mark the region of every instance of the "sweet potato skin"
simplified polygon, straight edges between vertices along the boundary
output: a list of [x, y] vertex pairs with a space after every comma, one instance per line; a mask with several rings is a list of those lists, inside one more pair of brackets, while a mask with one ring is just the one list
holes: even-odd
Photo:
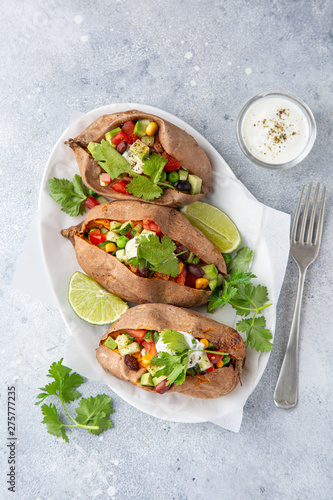
[[108, 131], [118, 127], [128, 120], [149, 119], [156, 122], [160, 128], [158, 134], [161, 145], [167, 153], [174, 157], [191, 173], [199, 176], [202, 180], [202, 192], [197, 195], [191, 195], [166, 188], [161, 197], [148, 203], [166, 206], [180, 207], [199, 200], [210, 191], [212, 182], [212, 171], [210, 162], [206, 154], [193, 137], [183, 130], [162, 118], [136, 110], [101, 116], [85, 129], [75, 139], [69, 139], [67, 143], [73, 151], [80, 170], [81, 175], [85, 184], [96, 192], [106, 197], [121, 200], [138, 200], [133, 195], [116, 192], [109, 187], [100, 186], [99, 176], [101, 169], [86, 150], [86, 146], [91, 142], [100, 142]]
[[171, 208], [152, 205], [136, 201], [129, 202], [113, 201], [106, 204], [95, 207], [89, 211], [83, 223], [62, 231], [63, 236], [67, 237], [74, 245], [77, 259], [80, 266], [85, 272], [108, 290], [129, 301], [137, 303], [157, 302], [168, 303], [184, 307], [195, 307], [207, 302], [211, 295], [210, 291], [196, 289], [180, 285], [171, 281], [139, 277], [133, 273], [113, 256], [108, 254], [97, 247], [84, 240], [81, 236], [89, 222], [98, 219], [107, 219], [123, 221], [148, 219], [154, 221], [160, 226], [162, 233], [185, 246], [208, 264], [213, 263], [221, 273], [226, 274], [226, 266], [222, 255], [216, 247], [178, 211]]
[[202, 399], [218, 398], [231, 392], [239, 383], [246, 354], [246, 349], [242, 339], [236, 330], [215, 321], [197, 312], [169, 305], [157, 304], [144, 304], [132, 308], [125, 312], [112, 326], [101, 339], [96, 355], [98, 361], [107, 372], [121, 380], [127, 381], [146, 391], [155, 392], [154, 388], [140, 385], [140, 377], [147, 370], [140, 368], [137, 372], [129, 370], [121, 356], [103, 345], [108, 336], [115, 332], [121, 332], [128, 329], [146, 329], [160, 331], [165, 328], [188, 332], [198, 339], [206, 338], [220, 351], [229, 353], [234, 362], [228, 366], [217, 369], [213, 372], [195, 376], [187, 375], [183, 385], [172, 385], [168, 392], [175, 392]]

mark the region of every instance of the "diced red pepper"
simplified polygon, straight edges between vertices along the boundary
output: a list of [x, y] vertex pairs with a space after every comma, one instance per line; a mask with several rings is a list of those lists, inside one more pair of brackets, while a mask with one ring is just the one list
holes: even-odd
[[214, 365], [216, 364], [222, 359], [223, 355], [220, 355], [211, 353], [207, 353], [207, 355], [212, 364]]
[[107, 233], [100, 234], [100, 229], [96, 229], [95, 231], [91, 231], [89, 234], [89, 237], [92, 244], [97, 246], [101, 243], [106, 241], [106, 240]]
[[166, 157], [168, 161], [164, 167], [164, 171], [169, 172], [177, 170], [181, 168], [181, 164], [173, 157], [170, 155], [165, 151], [160, 155]]
[[122, 193], [128, 194], [126, 189], [127, 187], [128, 181], [122, 180], [118, 182], [111, 185], [110, 186], [113, 190], [117, 192]]
[[143, 341], [141, 342], [143, 346], [149, 355], [156, 356], [157, 352], [155, 342], [151, 342]]
[[158, 224], [152, 221], [149, 224], [150, 230], [158, 234], [162, 231], [161, 230]]
[[111, 138], [111, 142], [117, 146], [121, 143], [119, 142], [126, 141], [128, 144], [129, 142], [129, 138], [126, 134], [121, 131], [121, 132], [118, 133]]
[[149, 231], [150, 231], [150, 222], [152, 221], [145, 219], [143, 219], [143, 229]]
[[131, 134], [129, 137], [128, 144], [131, 145], [135, 143], [138, 138], [135, 134]]
[[94, 207], [99, 205], [98, 201], [92, 196], [88, 196], [84, 202], [84, 206], [89, 210]]
[[207, 372], [214, 372], [215, 370], [214, 366], [212, 366], [205, 371]]
[[190, 288], [195, 288], [195, 284], [197, 277], [193, 276], [192, 274], [188, 272], [186, 275], [186, 276], [185, 286], [192, 287]]
[[186, 266], [183, 266], [183, 268], [179, 275], [176, 278], [176, 283], [177, 283], [181, 285], [185, 285], [186, 279], [186, 274], [187, 274], [186, 270]]
[[127, 136], [131, 136], [132, 135], [134, 131], [135, 125], [133, 121], [129, 120], [130, 121], [125, 122], [122, 127], [121, 129], [123, 133], [127, 135]]
[[104, 183], [109, 183], [111, 182], [111, 178], [109, 174], [104, 172], [105, 173], [102, 173], [101, 177], [101, 181]]
[[127, 333], [131, 336], [134, 337], [140, 341], [141, 339], [141, 342], [144, 338], [147, 331], [146, 329], [135, 329], [137, 330], [131, 329], [127, 329]]

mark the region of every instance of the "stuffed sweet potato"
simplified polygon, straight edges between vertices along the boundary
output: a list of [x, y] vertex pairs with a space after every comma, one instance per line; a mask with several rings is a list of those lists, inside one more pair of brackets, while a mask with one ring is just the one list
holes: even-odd
[[231, 392], [239, 383], [246, 355], [246, 349], [242, 339], [236, 330], [212, 320], [197, 312], [164, 304], [144, 304], [129, 309], [112, 326], [102, 338], [96, 354], [98, 361], [107, 372], [121, 380], [127, 381], [144, 390], [162, 394], [167, 391], [171, 393], [175, 392], [198, 398], [218, 398]]
[[210, 162], [206, 154], [193, 137], [178, 127], [159, 117], [136, 110], [101, 116], [76, 137], [66, 142], [72, 148], [85, 184], [96, 192], [109, 198], [131, 201], [141, 199], [146, 202], [160, 205], [177, 207], [198, 201], [210, 191], [212, 180], [212, 172]]
[[193, 226], [179, 211], [171, 208], [137, 202], [114, 201], [92, 208], [82, 223], [62, 231], [62, 235], [70, 239], [74, 246], [78, 263], [86, 273], [110, 291], [127, 300], [138, 303], [154, 302], [169, 303], [185, 307], [193, 307], [206, 303], [211, 295], [211, 291], [221, 283], [226, 272], [226, 266], [222, 254], [204, 234]]

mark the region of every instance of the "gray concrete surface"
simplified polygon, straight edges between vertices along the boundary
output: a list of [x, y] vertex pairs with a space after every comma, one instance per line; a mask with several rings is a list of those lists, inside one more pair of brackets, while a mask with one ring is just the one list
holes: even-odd
[[[0, 498], [39, 499], [189, 500], [234, 498], [238, 500], [267, 499], [332, 499], [332, 369], [331, 356], [332, 334], [332, 160], [333, 48], [332, 3], [328, 0], [271, 1], [141, 1], [29, 1], [7, 0], [3, 5], [0, 27], [1, 64], [0, 68], [1, 136], [0, 192], [2, 223], [0, 255], [1, 379], [1, 434]], [[81, 390], [86, 397], [106, 391], [112, 396], [115, 412], [113, 416], [114, 428], [98, 437], [82, 432], [71, 432], [69, 445], [49, 435], [41, 424], [41, 411], [34, 404], [38, 388], [45, 385], [48, 366], [64, 354], [69, 337], [59, 311], [11, 288], [15, 267], [37, 206], [39, 186], [47, 160], [56, 141], [66, 127], [72, 110], [85, 112], [107, 103], [131, 101], [154, 105], [182, 118], [207, 138], [223, 156], [239, 178], [258, 200], [278, 210], [293, 213], [301, 185], [312, 181], [326, 183], [328, 190], [327, 210], [322, 247], [318, 260], [309, 269], [306, 282], [301, 327], [299, 404], [294, 410], [278, 410], [273, 404], [273, 392], [286, 346], [297, 281], [297, 267], [290, 258], [278, 307], [277, 330], [274, 349], [263, 377], [246, 404], [240, 434], [234, 434], [208, 423], [187, 425], [162, 421], [141, 413], [123, 401], [105, 386], [87, 381]], [[305, 100], [314, 113], [318, 128], [318, 137], [312, 152], [302, 164], [290, 171], [270, 171], [251, 164], [240, 152], [235, 138], [235, 122], [241, 106], [256, 93], [272, 89], [285, 90]], [[7, 386], [16, 381], [18, 394], [18, 431], [16, 493], [7, 492], [8, 452], [6, 437]]]

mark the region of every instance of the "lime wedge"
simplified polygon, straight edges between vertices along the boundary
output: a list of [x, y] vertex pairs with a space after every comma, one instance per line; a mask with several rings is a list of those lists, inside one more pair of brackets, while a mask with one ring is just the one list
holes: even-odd
[[93, 279], [80, 272], [75, 272], [70, 279], [68, 293], [68, 301], [75, 313], [83, 320], [89, 323], [97, 325], [104, 325], [112, 323], [118, 319], [128, 308], [127, 303], [117, 296], [109, 292]]
[[203, 202], [196, 202], [181, 208], [181, 212], [191, 223], [194, 226], [203, 232], [219, 249], [223, 253], [227, 254], [232, 252], [238, 248], [241, 242], [241, 236], [234, 222], [221, 210], [213, 206]]

